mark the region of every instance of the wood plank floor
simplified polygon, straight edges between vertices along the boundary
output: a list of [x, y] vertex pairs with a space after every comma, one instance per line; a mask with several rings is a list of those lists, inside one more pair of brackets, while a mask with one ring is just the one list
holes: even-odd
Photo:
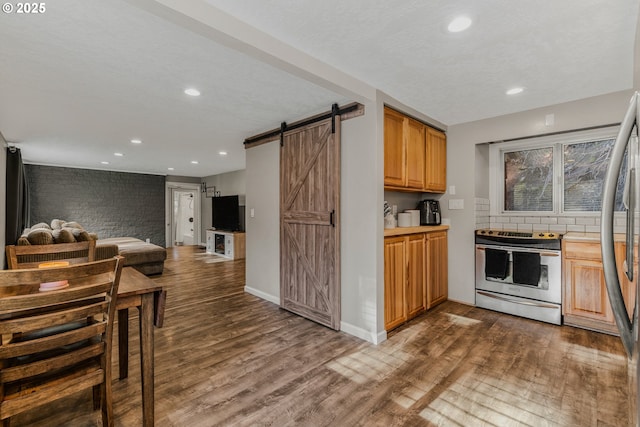
[[[536, 426], [626, 426], [628, 408], [627, 363], [618, 338], [569, 327], [559, 327], [448, 302], [391, 333], [388, 340], [377, 347], [342, 333], [338, 333], [283, 311], [273, 304], [243, 292], [245, 261], [208, 263], [212, 258], [196, 247], [170, 248], [164, 274], [153, 278], [169, 289], [164, 327], [155, 331], [156, 348], [155, 367], [156, 377], [155, 410], [156, 426]], [[89, 391], [54, 403], [12, 419], [12, 426], [101, 426], [99, 411], [93, 412]], [[139, 354], [137, 336], [131, 344], [130, 378], [119, 382], [114, 359], [114, 409], [117, 426], [141, 426]], [[130, 331], [137, 334], [137, 315], [130, 314]]]

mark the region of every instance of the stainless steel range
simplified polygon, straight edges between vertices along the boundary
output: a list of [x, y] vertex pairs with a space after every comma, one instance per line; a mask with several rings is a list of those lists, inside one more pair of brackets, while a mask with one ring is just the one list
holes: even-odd
[[561, 300], [562, 296], [561, 287], [561, 235], [555, 233], [521, 232], [481, 229], [475, 231], [476, 265], [476, 306], [515, 315], [560, 325], [562, 320]]

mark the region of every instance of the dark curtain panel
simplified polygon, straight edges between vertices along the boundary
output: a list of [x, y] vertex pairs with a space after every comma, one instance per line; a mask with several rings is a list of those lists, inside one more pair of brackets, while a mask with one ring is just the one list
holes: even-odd
[[26, 177], [25, 168], [22, 161], [20, 149], [13, 147], [7, 147], [6, 185], [6, 244], [11, 245], [15, 244], [23, 231], [29, 224], [29, 209], [28, 186]]

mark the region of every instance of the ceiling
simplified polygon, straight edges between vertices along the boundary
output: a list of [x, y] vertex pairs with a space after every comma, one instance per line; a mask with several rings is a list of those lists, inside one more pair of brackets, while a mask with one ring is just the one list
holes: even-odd
[[[292, 121], [327, 110], [334, 101], [343, 104], [369, 95], [313, 75], [314, 68], [324, 76], [330, 75], [313, 58], [324, 62], [330, 71], [360, 81], [445, 124], [452, 125], [632, 88], [635, 38], [640, 0], [542, 0], [534, 2], [450, 0], [417, 1], [399, 0], [194, 0], [181, 2], [142, 0], [58, 0], [46, 3], [46, 12], [39, 15], [0, 14], [0, 131], [10, 143], [21, 148], [25, 162], [61, 166], [201, 177], [245, 168], [243, 139], [277, 127], [281, 121]], [[255, 40], [274, 40], [302, 56], [274, 60], [280, 50], [238, 49], [241, 32], [233, 32], [242, 27], [252, 29]], [[212, 11], [232, 24], [222, 38], [203, 30], [204, 19], [194, 31], [197, 14], [181, 21], [179, 10]], [[474, 22], [466, 32], [450, 33], [445, 29], [451, 19], [464, 13]], [[203, 95], [191, 98], [182, 92], [189, 87], [197, 87]], [[517, 85], [525, 88], [520, 95], [507, 96], [504, 91]], [[143, 144], [131, 144], [131, 138], [141, 139]]]

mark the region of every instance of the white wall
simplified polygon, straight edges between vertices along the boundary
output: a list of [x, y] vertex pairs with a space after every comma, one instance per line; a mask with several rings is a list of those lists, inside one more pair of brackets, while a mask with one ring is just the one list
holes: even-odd
[[383, 291], [382, 234], [383, 225], [382, 214], [382, 178], [383, 152], [378, 124], [379, 116], [377, 106], [374, 102], [365, 104], [365, 115], [342, 122], [341, 149], [341, 325], [341, 330], [371, 342], [377, 343], [387, 338], [384, 329], [384, 309], [381, 291]]
[[[246, 233], [246, 291], [277, 304], [280, 302], [279, 279], [280, 256], [279, 241], [280, 237], [279, 222], [279, 158], [280, 148], [279, 141], [275, 141], [246, 150]], [[249, 214], [253, 208], [255, 215], [252, 219]]]
[[[488, 176], [487, 171], [475, 169], [485, 167], [486, 161], [476, 158], [476, 144], [583, 128], [620, 122], [626, 110], [632, 91], [625, 91], [615, 93], [479, 121], [450, 126], [447, 133], [447, 182], [449, 186], [455, 185], [457, 191], [455, 197], [447, 194], [441, 199], [443, 217], [448, 217], [452, 223], [449, 235], [449, 299], [474, 305], [474, 239], [473, 232], [475, 227], [474, 200], [477, 191], [485, 192], [484, 186], [476, 186], [475, 177]], [[450, 198], [464, 199], [464, 210], [449, 210], [447, 205]], [[555, 114], [555, 125], [547, 128], [544, 124], [546, 114]]]
[[[382, 184], [381, 161], [383, 153], [378, 143], [376, 106], [372, 103], [365, 105], [365, 115], [342, 122], [341, 155], [341, 283], [341, 330], [372, 342], [377, 342], [379, 333], [383, 330], [382, 305], [379, 289], [383, 289], [380, 280], [382, 276], [381, 248], [382, 230]], [[246, 210], [255, 209], [255, 218], [247, 217], [247, 230], [246, 291], [278, 304], [280, 299], [279, 280], [279, 147], [278, 140], [246, 150]]]

